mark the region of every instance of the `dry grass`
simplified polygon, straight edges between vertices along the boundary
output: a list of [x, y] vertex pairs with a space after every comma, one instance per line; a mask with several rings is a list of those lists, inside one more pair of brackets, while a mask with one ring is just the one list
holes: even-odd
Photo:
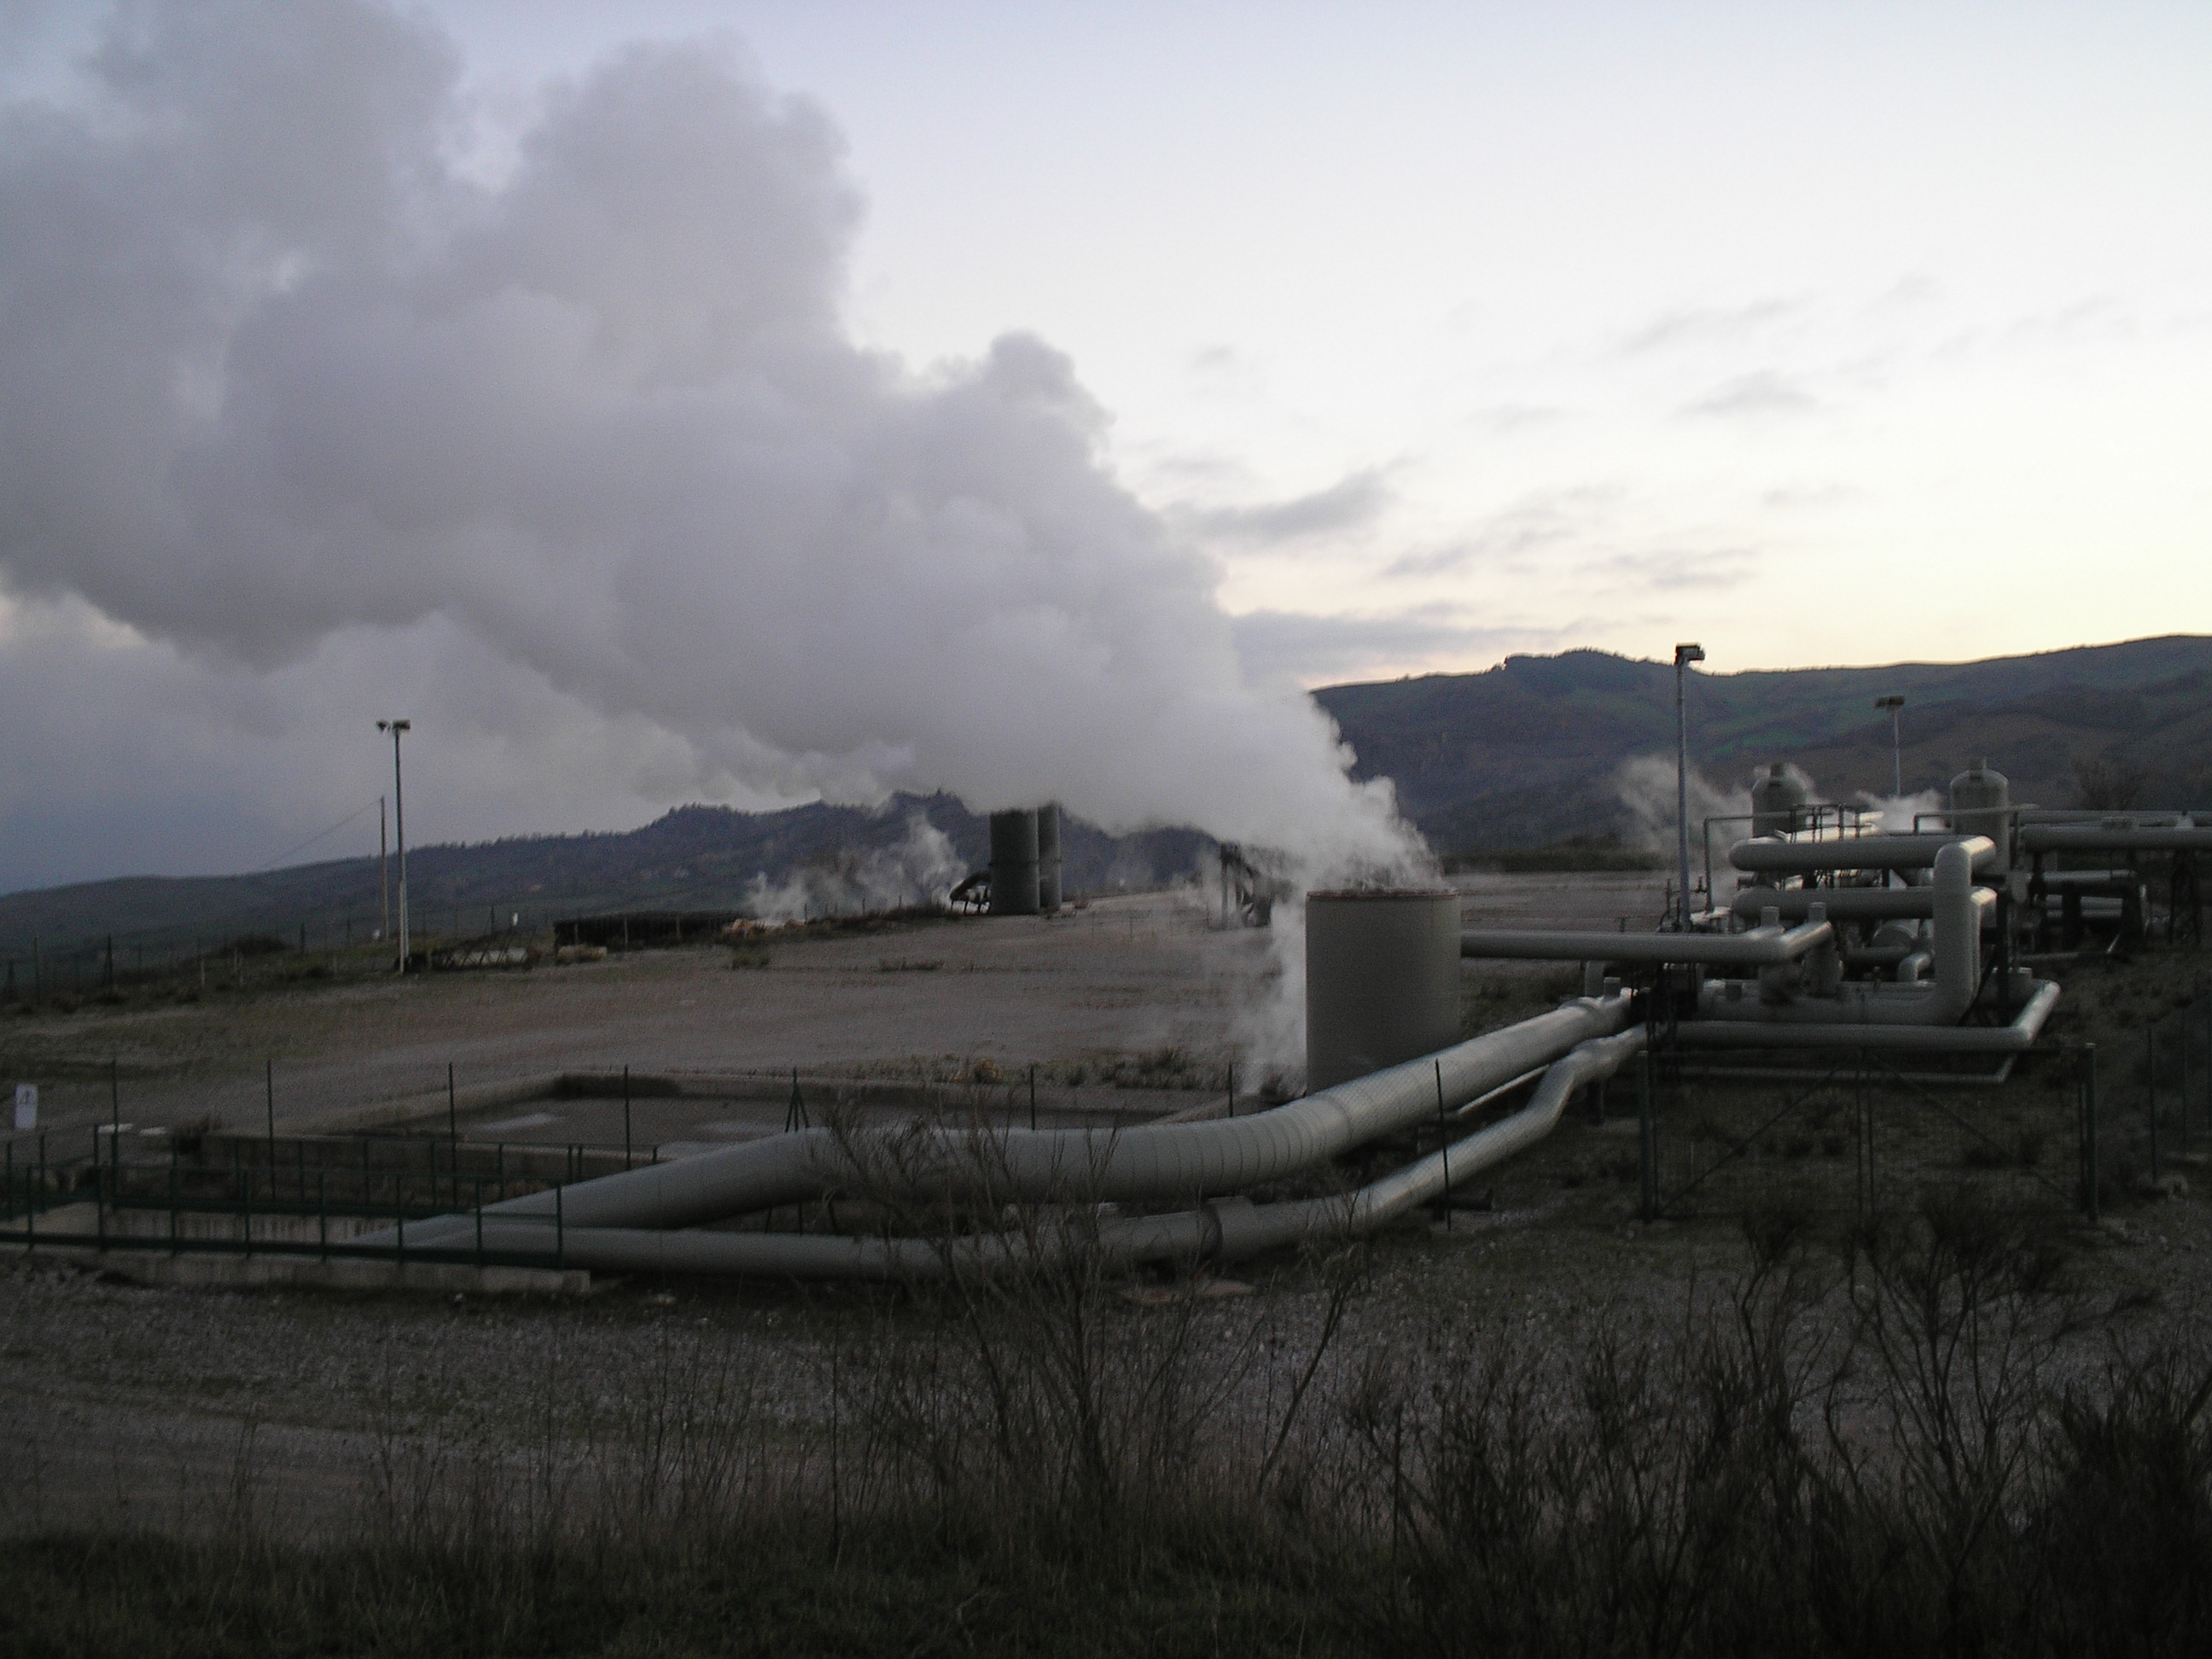
[[1747, 1267], [1690, 1290], [1671, 1310], [1589, 1322], [1574, 1344], [1535, 1347], [1508, 1325], [1436, 1328], [1426, 1345], [1343, 1344], [1364, 1305], [1364, 1251], [1332, 1250], [1308, 1264], [1306, 1297], [1129, 1307], [1065, 1208], [1019, 1217], [1013, 1272], [962, 1273], [898, 1293], [817, 1294], [805, 1410], [768, 1389], [707, 1332], [672, 1325], [647, 1334], [617, 1389], [568, 1372], [553, 1352], [524, 1397], [451, 1406], [426, 1425], [395, 1401], [374, 1435], [372, 1480], [343, 1542], [289, 1546], [255, 1515], [249, 1433], [224, 1527], [191, 1545], [142, 1537], [44, 1536], [12, 1553], [12, 1651], [143, 1653], [1171, 1652], [1635, 1653], [2196, 1653], [2212, 1631], [2212, 1345], [2091, 1297], [2067, 1246], [1960, 1191], [1875, 1230], [1821, 1240], [1787, 1212], [1752, 1218]]

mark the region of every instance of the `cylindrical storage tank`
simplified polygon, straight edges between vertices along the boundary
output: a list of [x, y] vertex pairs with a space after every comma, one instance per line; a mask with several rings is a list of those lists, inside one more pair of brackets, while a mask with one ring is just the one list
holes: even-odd
[[1987, 836], [2008, 859], [2010, 849], [2007, 820], [2009, 800], [2008, 780], [2005, 775], [1989, 768], [1986, 758], [1977, 758], [1970, 769], [1954, 776], [1949, 787], [1950, 827], [1957, 833]]
[[1754, 781], [1751, 792], [1753, 836], [1788, 836], [1796, 828], [1799, 810], [1807, 805], [1808, 794], [1802, 781], [1790, 774], [1785, 763], [1771, 763], [1765, 774]]
[[1035, 809], [1019, 809], [992, 813], [989, 818], [992, 890], [991, 912], [994, 915], [1036, 915], [1039, 908], [1038, 816]]
[[1046, 914], [1056, 913], [1062, 904], [1062, 891], [1060, 840], [1061, 816], [1058, 804], [1053, 803], [1037, 808], [1037, 856], [1039, 908]]
[[1311, 893], [1306, 905], [1307, 1086], [1314, 1091], [1448, 1048], [1459, 1040], [1461, 1018], [1460, 900], [1450, 890], [1348, 890]]

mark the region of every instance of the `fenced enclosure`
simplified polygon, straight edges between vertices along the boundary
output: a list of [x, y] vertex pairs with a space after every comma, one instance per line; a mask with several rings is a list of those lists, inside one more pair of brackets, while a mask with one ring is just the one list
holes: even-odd
[[1640, 1209], [1646, 1218], [1743, 1214], [1773, 1208], [1866, 1218], [1917, 1208], [1929, 1188], [1972, 1186], [1991, 1205], [2015, 1212], [2083, 1213], [2094, 1218], [2112, 1190], [2100, 1157], [2112, 1146], [2116, 1126], [2099, 1102], [2099, 1054], [2094, 1043], [2033, 1050], [2004, 1076], [1944, 1073], [1917, 1056], [1850, 1047], [1759, 1057], [1758, 1065], [1729, 1066], [1666, 1048], [1646, 1053], [1638, 1080]]
[[[256, 1136], [210, 1132], [169, 1133], [151, 1145], [107, 1123], [19, 1133], [0, 1143], [0, 1241], [26, 1246], [195, 1254], [264, 1255], [495, 1267], [565, 1267], [565, 1226], [560, 1190], [575, 1182], [659, 1162], [659, 1148], [472, 1141], [434, 1135]], [[487, 1206], [550, 1189], [556, 1207], [539, 1221], [544, 1238], [527, 1249], [484, 1247], [480, 1218]], [[407, 1242], [409, 1224], [453, 1214], [476, 1216], [478, 1224], [465, 1243], [431, 1249]], [[362, 1242], [387, 1233], [391, 1242]]]
[[2146, 1127], [2146, 1150], [2154, 1182], [2164, 1179], [2169, 1155], [2191, 1158], [2212, 1134], [2212, 994], [2172, 1011], [2147, 1028], [2144, 1038], [2144, 1073], [2142, 1111]]

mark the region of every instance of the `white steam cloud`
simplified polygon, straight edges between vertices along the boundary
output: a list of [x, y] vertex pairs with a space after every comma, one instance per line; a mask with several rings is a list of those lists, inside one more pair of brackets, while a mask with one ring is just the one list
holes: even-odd
[[[1879, 817], [1881, 829], [1887, 833], [1910, 833], [1915, 830], [1915, 818], [1943, 811], [1947, 804], [1943, 793], [1932, 788], [1899, 796], [1866, 791], [1859, 792], [1859, 801]], [[1922, 824], [1923, 829], [1941, 828], [1937, 825]]]
[[[1384, 784], [1354, 785], [1334, 729], [1304, 697], [1244, 683], [1210, 566], [1116, 483], [1100, 458], [1106, 419], [1060, 354], [1030, 337], [1001, 337], [977, 362], [921, 373], [854, 344], [841, 319], [846, 258], [860, 213], [830, 121], [810, 103], [775, 96], [720, 48], [635, 47], [548, 93], [495, 181], [463, 163], [471, 115], [455, 49], [428, 21], [360, 0], [131, 5], [114, 15], [70, 94], [0, 108], [0, 632], [43, 607], [80, 605], [209, 672], [263, 679], [374, 638], [446, 638], [495, 663], [539, 703], [627, 738], [590, 748], [599, 767], [649, 755], [653, 777], [599, 793], [878, 800], [895, 789], [950, 789], [978, 811], [1053, 799], [1111, 830], [1175, 822], [1291, 851], [1318, 875], [1403, 868], [1420, 855]], [[386, 684], [378, 712], [411, 713], [430, 743], [433, 676]]]
[[[1616, 793], [1631, 814], [1635, 838], [1641, 846], [1672, 855], [1677, 849], [1678, 783], [1675, 757], [1648, 753], [1623, 762], [1614, 778]], [[1696, 876], [1702, 876], [1704, 826], [1707, 819], [1749, 815], [1751, 809], [1748, 788], [1729, 789], [1714, 784], [1693, 767], [1686, 775], [1690, 842]], [[1716, 851], [1724, 851], [1726, 842], [1748, 833], [1748, 824], [1737, 823], [1726, 833], [1716, 825]]]
[[918, 813], [908, 820], [907, 836], [897, 846], [861, 852], [848, 850], [822, 860], [801, 865], [780, 882], [771, 883], [763, 872], [751, 883], [744, 907], [750, 916], [763, 921], [782, 922], [865, 914], [943, 902], [969, 868], [958, 856], [948, 836]]

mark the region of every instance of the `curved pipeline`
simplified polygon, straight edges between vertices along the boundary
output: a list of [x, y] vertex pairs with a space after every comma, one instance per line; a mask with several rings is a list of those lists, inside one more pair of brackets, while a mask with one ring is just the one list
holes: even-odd
[[[1111, 1129], [955, 1129], [919, 1125], [898, 1130], [810, 1129], [602, 1177], [485, 1207], [484, 1218], [560, 1216], [565, 1228], [681, 1228], [864, 1189], [924, 1200], [964, 1191], [994, 1203], [1046, 1200], [1078, 1191], [1095, 1200], [1190, 1201], [1293, 1175], [1382, 1135], [1428, 1120], [1443, 1106], [1454, 1108], [1629, 1024], [1631, 998], [1574, 999], [1552, 1012], [1268, 1110], [1240, 1118]], [[428, 1247], [471, 1235], [475, 1218], [459, 1214], [410, 1227], [408, 1242]], [[395, 1237], [388, 1231], [360, 1241], [376, 1243]]]
[[[1106, 1221], [1093, 1227], [1046, 1229], [1042, 1239], [1026, 1234], [988, 1234], [945, 1240], [906, 1237], [721, 1232], [602, 1227], [566, 1227], [560, 1239], [563, 1264], [597, 1271], [823, 1279], [925, 1279], [1036, 1266], [1041, 1255], [1084, 1251], [1115, 1266], [1164, 1259], [1233, 1261], [1314, 1238], [1364, 1237], [1437, 1198], [1453, 1187], [1533, 1146], [1553, 1130], [1577, 1090], [1612, 1075], [1644, 1045], [1645, 1031], [1640, 1027], [1578, 1045], [1548, 1069], [1528, 1106], [1510, 1116], [1349, 1194], [1259, 1206], [1233, 1199], [1172, 1214]], [[544, 1218], [486, 1220], [483, 1245], [504, 1251], [544, 1250], [553, 1245]]]

